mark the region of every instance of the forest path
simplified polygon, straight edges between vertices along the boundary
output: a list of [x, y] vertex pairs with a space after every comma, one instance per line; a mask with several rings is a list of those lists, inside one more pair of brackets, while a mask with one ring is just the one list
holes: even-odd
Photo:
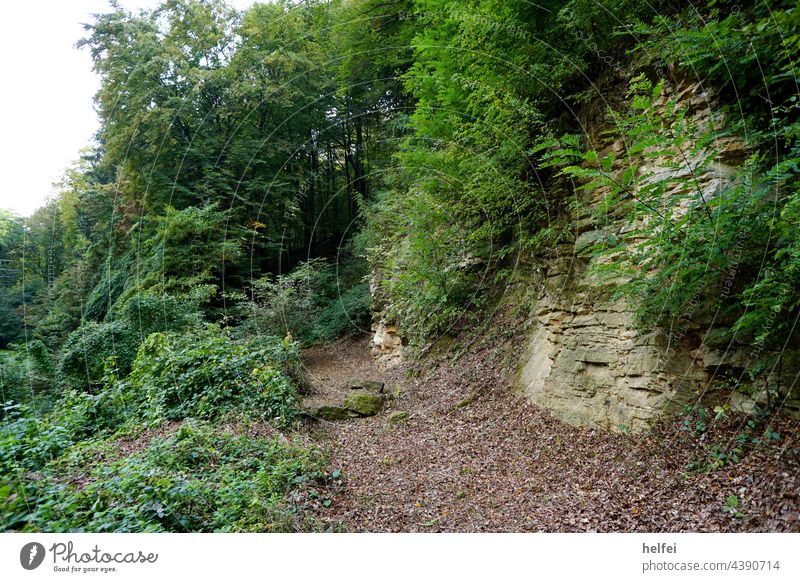
[[[676, 531], [799, 530], [800, 458], [776, 450], [750, 453], [741, 463], [707, 474], [686, 475], [686, 466], [693, 452], [691, 443], [679, 432], [669, 428], [636, 437], [567, 426], [513, 393], [509, 388], [494, 346], [471, 350], [456, 362], [443, 360], [416, 377], [408, 378], [404, 368], [381, 372], [370, 355], [368, 336], [304, 350], [303, 359], [317, 393], [339, 397], [351, 378], [384, 380], [387, 392], [399, 394], [375, 417], [336, 422], [315, 421], [317, 441], [331, 454], [331, 467], [342, 471], [343, 485], [333, 493], [333, 506], [318, 517], [333, 524], [342, 523], [351, 531]], [[744, 517], [736, 519], [724, 511], [724, 500], [733, 493], [743, 500]], [[389, 427], [386, 417], [399, 410], [410, 413], [409, 420]]]

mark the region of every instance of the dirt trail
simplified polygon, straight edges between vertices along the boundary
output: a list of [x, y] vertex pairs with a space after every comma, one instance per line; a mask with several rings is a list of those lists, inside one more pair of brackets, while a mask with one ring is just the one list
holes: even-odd
[[[567, 426], [515, 395], [507, 386], [508, 370], [503, 371], [502, 350], [493, 345], [472, 349], [456, 362], [442, 361], [411, 380], [404, 369], [380, 372], [368, 352], [368, 337], [305, 350], [303, 357], [318, 399], [339, 398], [351, 377], [384, 380], [389, 391], [400, 395], [388, 401], [386, 409], [375, 417], [339, 422], [316, 421], [321, 444], [331, 452], [332, 466], [343, 471], [344, 485], [333, 493], [334, 504], [319, 517], [357, 531], [800, 531], [800, 450], [796, 439], [797, 423], [783, 420], [775, 426], [785, 438], [778, 446], [749, 453], [740, 463], [706, 474], [687, 474], [686, 468], [698, 443], [678, 429], [679, 422], [665, 424], [642, 436], [610, 434]], [[409, 421], [388, 428], [387, 415], [399, 409], [410, 413]], [[725, 511], [725, 499], [732, 494], [742, 501], [740, 518]], [[717, 438], [731, 438], [739, 428], [733, 418], [730, 427], [719, 425]]]

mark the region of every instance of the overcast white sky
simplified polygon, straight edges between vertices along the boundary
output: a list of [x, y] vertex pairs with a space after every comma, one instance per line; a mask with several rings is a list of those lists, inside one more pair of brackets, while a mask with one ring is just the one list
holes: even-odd
[[[2, 88], [0, 92], [0, 207], [28, 216], [53, 192], [52, 184], [71, 163], [78, 158], [80, 149], [89, 143], [98, 126], [92, 98], [98, 87], [98, 80], [91, 70], [91, 61], [87, 51], [74, 49], [74, 45], [84, 34], [81, 23], [90, 21], [92, 13], [108, 12], [108, 0], [42, 0], [27, 2], [16, 1], [3, 3], [0, 23], [0, 48]], [[158, 4], [158, 0], [122, 0], [121, 5], [128, 9], [149, 8]], [[229, 4], [241, 9], [251, 5], [254, 0], [228, 0]]]

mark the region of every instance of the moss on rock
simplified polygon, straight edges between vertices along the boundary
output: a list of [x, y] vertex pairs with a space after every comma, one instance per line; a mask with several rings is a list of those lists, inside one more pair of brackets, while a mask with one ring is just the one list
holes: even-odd
[[362, 416], [372, 416], [379, 413], [382, 409], [385, 401], [385, 396], [366, 390], [353, 390], [346, 398], [343, 405], [346, 409], [354, 412]]

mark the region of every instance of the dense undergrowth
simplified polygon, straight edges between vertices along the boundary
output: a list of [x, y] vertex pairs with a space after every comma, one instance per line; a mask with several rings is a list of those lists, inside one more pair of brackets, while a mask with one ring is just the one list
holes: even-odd
[[[37, 415], [31, 405], [8, 403], [2, 408], [3, 422], [0, 431], [0, 505], [3, 529], [66, 531], [264, 531], [292, 529], [305, 522], [300, 510], [287, 502], [287, 495], [314, 480], [325, 480], [322, 454], [309, 446], [290, 443], [278, 433], [271, 437], [237, 436], [219, 425], [224, 423], [242, 428], [264, 421], [279, 429], [289, 428], [298, 416], [298, 395], [292, 380], [299, 364], [296, 343], [261, 336], [258, 341], [235, 339], [214, 326], [183, 334], [153, 334], [140, 346], [130, 374], [121, 379], [113, 357], [106, 359], [102, 387], [90, 392], [73, 390], [63, 393], [49, 414]], [[182, 421], [179, 429], [145, 442], [141, 449], [128, 455], [120, 454], [117, 444], [145, 430], [171, 426], [169, 421]]]
[[271, 438], [231, 433], [206, 422], [193, 421], [182, 424], [173, 434], [155, 438], [141, 450], [119, 459], [105, 460], [116, 454], [113, 440], [90, 440], [73, 445], [60, 459], [40, 469], [40, 478], [15, 489], [2, 491], [5, 527], [27, 531], [94, 531], [98, 532], [207, 531], [291, 531], [312, 529], [314, 525], [303, 514], [302, 505], [293, 503], [290, 495], [317, 483], [324, 483], [328, 477], [324, 472], [324, 459], [319, 451], [275, 437]]
[[[633, 0], [526, 1], [522, 0], [347, 0], [263, 3], [239, 14], [219, 0], [167, 0], [154, 10], [133, 14], [116, 5], [94, 19], [79, 45], [89, 52], [102, 83], [95, 100], [102, 124], [95, 143], [64, 176], [56, 196], [28, 218], [0, 212], [0, 502], [2, 528], [37, 530], [280, 530], [309, 527], [296, 500], [309, 482], [326, 479], [320, 453], [279, 436], [244, 438], [219, 427], [225, 423], [265, 423], [290, 433], [298, 417], [298, 348], [366, 331], [378, 318], [396, 324], [415, 349], [483, 323], [508, 285], [527, 278], [519, 269], [574, 241], [575, 192], [563, 186], [566, 177], [585, 190], [607, 189], [606, 216], [594, 209], [598, 225], [610, 216], [641, 220], [641, 228], [601, 239], [587, 251], [610, 258], [635, 237], [649, 241], [614, 263], [631, 281], [620, 289], [641, 304], [641, 324], [668, 327], [686, 316], [699, 295], [724, 297], [723, 328], [708, 333], [752, 345], [751, 377], [776, 366], [776, 354], [797, 340], [795, 321], [800, 302], [797, 55], [800, 12], [788, 1], [673, 3], [660, 7]], [[676, 169], [690, 157], [698, 170], [714, 163], [719, 137], [744, 139], [750, 156], [739, 163], [731, 186], [711, 199], [697, 199], [692, 175], [661, 179], [629, 169], [642, 160], [664, 160]], [[707, 83], [720, 107], [714, 127], [696, 127], [687, 111], [661, 97], [665, 79], [677, 72]], [[624, 102], [606, 113], [627, 149], [610, 157], [597, 154], [585, 135], [584, 117], [609, 86], [631, 88]], [[127, 436], [169, 429], [128, 455], [115, 449]], [[676, 219], [675, 207], [690, 208]]]

